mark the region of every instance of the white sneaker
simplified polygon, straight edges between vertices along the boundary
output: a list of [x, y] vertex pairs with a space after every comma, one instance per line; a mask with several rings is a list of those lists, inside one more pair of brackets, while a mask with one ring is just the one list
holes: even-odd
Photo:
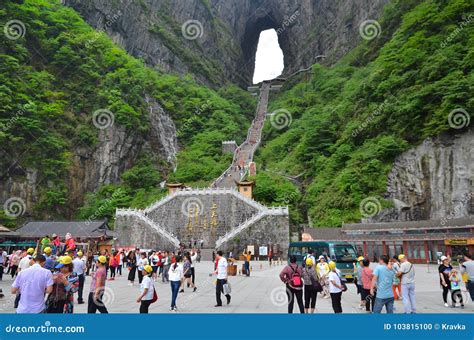
[[444, 303], [445, 308], [446, 307], [448, 307], [450, 306], [446, 303]]

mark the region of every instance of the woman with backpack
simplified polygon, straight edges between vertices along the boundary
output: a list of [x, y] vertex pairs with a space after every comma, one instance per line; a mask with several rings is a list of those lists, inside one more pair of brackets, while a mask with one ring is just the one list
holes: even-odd
[[153, 272], [153, 268], [149, 265], [145, 265], [142, 271], [143, 277], [142, 281], [140, 285], [140, 294], [136, 301], [140, 304], [139, 314], [148, 314], [149, 306], [157, 300], [157, 295], [154, 287], [152, 278]]
[[305, 313], [314, 313], [315, 309], [316, 301], [318, 292], [322, 291], [322, 287], [319, 282], [316, 273], [315, 269], [313, 265], [313, 260], [310, 258], [306, 258], [306, 265], [303, 270], [302, 275], [304, 283], [304, 303]]
[[288, 298], [288, 313], [293, 313], [293, 308], [295, 295], [300, 311], [300, 313], [304, 313], [303, 297], [302, 268], [297, 265], [295, 256], [290, 256], [290, 264], [285, 267], [281, 272], [279, 276], [281, 281], [286, 284], [286, 291]]

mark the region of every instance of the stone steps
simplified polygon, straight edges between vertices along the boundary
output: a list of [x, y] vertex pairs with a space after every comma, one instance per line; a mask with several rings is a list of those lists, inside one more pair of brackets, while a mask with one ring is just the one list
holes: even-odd
[[254, 152], [255, 152], [259, 145], [266, 115], [268, 103], [268, 96], [270, 87], [270, 83], [263, 83], [260, 92], [259, 100], [256, 112], [257, 112], [256, 116], [248, 130], [246, 140], [235, 150], [233, 160], [229, 168], [225, 170], [223, 174], [211, 184], [211, 187], [235, 187], [235, 180], [241, 180], [245, 173], [242, 176], [237, 167], [239, 165], [244, 166], [249, 164], [253, 159]]
[[212, 261], [212, 252], [215, 250], [211, 248], [204, 248], [202, 249], [201, 250], [201, 261]]

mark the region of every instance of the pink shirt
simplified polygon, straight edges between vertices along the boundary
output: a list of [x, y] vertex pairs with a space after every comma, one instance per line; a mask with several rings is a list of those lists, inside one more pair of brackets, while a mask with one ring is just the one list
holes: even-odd
[[362, 278], [362, 285], [364, 289], [371, 289], [372, 285], [373, 274], [373, 270], [372, 269], [368, 267], [364, 267], [362, 271], [361, 280]]
[[92, 278], [90, 291], [95, 293], [97, 281], [98, 279], [101, 283], [100, 287], [105, 287], [106, 276], [106, 272], [105, 267], [100, 267], [97, 271], [92, 273], [91, 276]]

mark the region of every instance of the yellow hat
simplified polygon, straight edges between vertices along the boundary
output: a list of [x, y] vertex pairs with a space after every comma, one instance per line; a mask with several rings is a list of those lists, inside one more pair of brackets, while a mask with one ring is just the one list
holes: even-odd
[[46, 247], [45, 249], [44, 247], [44, 253], [47, 254], [51, 254], [52, 250], [50, 247]]
[[79, 256], [83, 256], [83, 252], [82, 251], [78, 251], [77, 255]]
[[151, 273], [153, 270], [153, 269], [150, 265], [146, 265], [145, 264], [144, 269], [147, 273]]
[[363, 258], [365, 257], [361, 256], [357, 258], [358, 263], [359, 261], [363, 261], [365, 259]]
[[401, 260], [405, 258], [405, 255], [404, 254], [400, 254], [398, 257], [399, 260]]
[[312, 266], [313, 264], [313, 260], [311, 258], [307, 258], [306, 261], [306, 265], [308, 266]]
[[28, 248], [27, 253], [27, 254], [31, 255], [35, 252], [34, 248]]
[[73, 263], [72, 262], [72, 258], [69, 256], [64, 256], [62, 257], [60, 262], [65, 265]]
[[99, 256], [98, 258], [98, 262], [103, 263], [101, 264], [105, 264], [107, 262], [107, 258], [106, 257], [102, 255], [103, 256]]
[[330, 261], [328, 265], [330, 270], [334, 270], [336, 267], [336, 263], [332, 261]]

